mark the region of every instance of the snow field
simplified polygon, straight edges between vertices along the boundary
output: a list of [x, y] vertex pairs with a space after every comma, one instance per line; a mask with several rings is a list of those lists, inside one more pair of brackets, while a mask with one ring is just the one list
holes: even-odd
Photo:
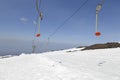
[[80, 51], [79, 47], [78, 49], [74, 48], [74, 49], [63, 50], [61, 51], [47, 52], [43, 54], [22, 54], [19, 56], [15, 56], [13, 57], [0, 59], [0, 80], [40, 80], [120, 80], [120, 48], [106, 49], [92, 50]]

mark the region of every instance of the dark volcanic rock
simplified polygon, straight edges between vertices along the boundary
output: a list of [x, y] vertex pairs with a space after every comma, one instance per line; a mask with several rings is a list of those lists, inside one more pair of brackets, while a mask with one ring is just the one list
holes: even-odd
[[100, 49], [111, 48], [115, 48], [120, 47], [120, 43], [116, 42], [108, 42], [110, 43], [100, 44], [96, 44], [89, 46], [88, 46], [81, 50], [87, 50], [96, 49]]

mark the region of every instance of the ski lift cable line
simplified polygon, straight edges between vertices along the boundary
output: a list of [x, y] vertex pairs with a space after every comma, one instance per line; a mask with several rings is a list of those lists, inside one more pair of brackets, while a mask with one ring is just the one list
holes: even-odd
[[74, 12], [71, 16], [70, 16], [61, 24], [59, 24], [61, 25], [57, 27], [54, 32], [50, 35], [49, 35], [48, 39], [54, 35], [55, 35], [58, 30], [66, 24], [66, 22], [68, 22], [80, 9], [89, 1], [87, 0]]

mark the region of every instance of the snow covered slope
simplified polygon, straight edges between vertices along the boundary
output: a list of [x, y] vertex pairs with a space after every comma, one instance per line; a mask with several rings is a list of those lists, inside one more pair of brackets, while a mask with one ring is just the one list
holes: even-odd
[[120, 48], [107, 49], [91, 50], [82, 51], [78, 48], [73, 48], [75, 49], [70, 49], [61, 51], [47, 52], [43, 54], [23, 54], [19, 56], [16, 56], [8, 58], [4, 58], [0, 59], [0, 80], [120, 80]]

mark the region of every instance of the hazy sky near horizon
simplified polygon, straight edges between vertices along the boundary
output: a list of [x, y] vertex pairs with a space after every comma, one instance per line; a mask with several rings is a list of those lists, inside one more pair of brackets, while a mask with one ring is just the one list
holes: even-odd
[[[120, 41], [120, 8], [120, 0], [105, 0], [105, 2], [99, 14], [99, 31], [103, 34], [99, 37], [97, 37], [94, 35], [95, 31], [95, 11], [97, 4], [101, 2], [101, 0], [88, 0], [87, 4], [86, 4], [81, 8], [79, 12], [74, 15], [63, 27], [58, 30], [56, 34], [51, 37], [50, 38], [51, 42], [60, 43], [62, 43], [74, 45], [81, 45], [79, 44], [85, 45], [95, 43], [102, 43], [107, 42]], [[19, 45], [20, 43], [18, 42], [23, 41], [25, 41], [30, 43], [33, 39], [36, 26], [35, 27], [35, 22], [37, 18], [37, 13], [35, 3], [36, 0], [0, 0], [0, 44], [2, 43], [5, 43], [2, 45], [0, 45], [2, 47], [4, 45], [9, 46], [8, 43], [11, 43], [11, 39], [12, 41], [12, 43], [15, 44]], [[70, 16], [83, 4], [85, 0], [42, 0], [41, 7], [42, 13], [43, 11], [44, 18], [41, 24], [41, 37], [36, 39], [38, 41], [42, 43], [43, 42], [47, 41], [47, 38], [53, 33], [55, 29], [59, 26]], [[15, 40], [18, 43], [14, 43]]]

